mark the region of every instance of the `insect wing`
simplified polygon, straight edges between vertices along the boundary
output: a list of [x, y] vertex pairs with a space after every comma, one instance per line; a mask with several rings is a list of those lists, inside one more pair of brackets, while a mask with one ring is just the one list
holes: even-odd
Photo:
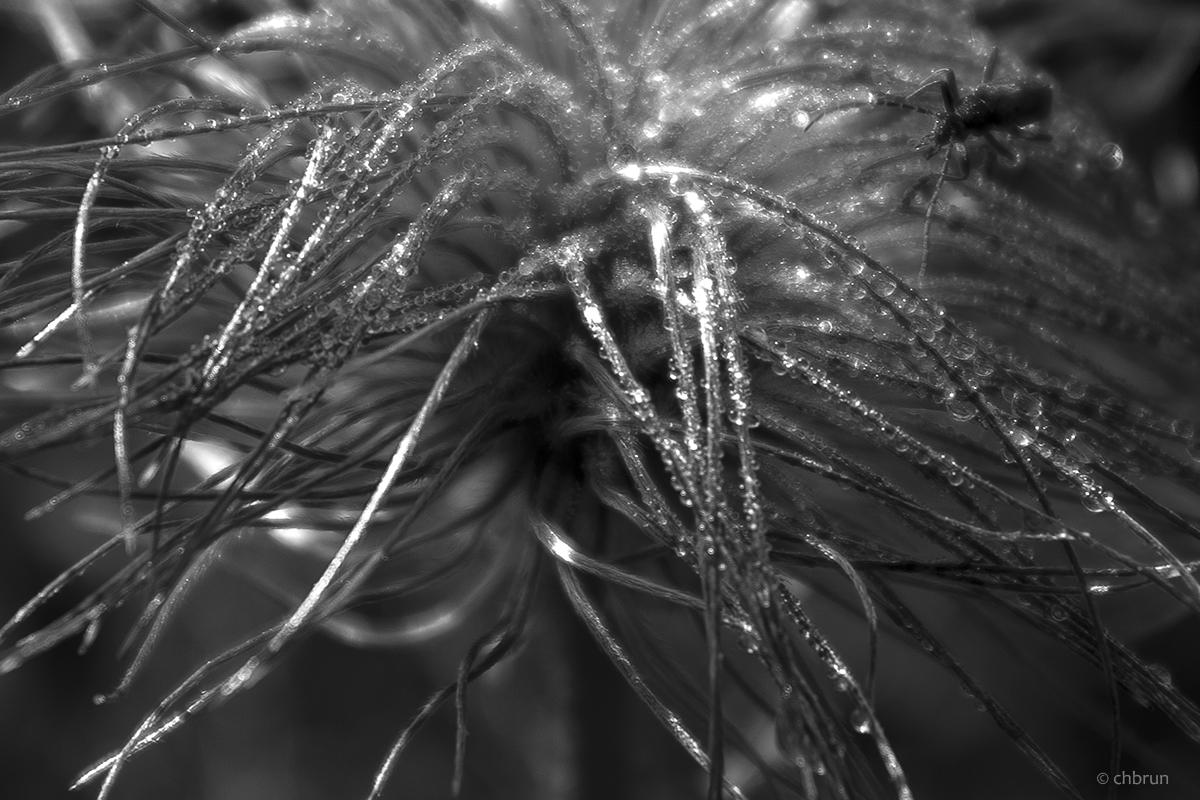
[[1047, 84], [1036, 81], [1027, 80], [1007, 83], [983, 84], [975, 89], [974, 96], [984, 102], [990, 111], [990, 121], [994, 127], [1004, 128], [1021, 126], [1045, 120], [1050, 116], [1054, 90]]

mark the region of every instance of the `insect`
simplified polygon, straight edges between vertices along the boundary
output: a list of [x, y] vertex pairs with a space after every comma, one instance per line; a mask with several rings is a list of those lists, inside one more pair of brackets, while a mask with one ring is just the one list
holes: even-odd
[[[995, 135], [1001, 131], [1010, 137], [1042, 141], [1049, 139], [1049, 134], [1027, 127], [1049, 119], [1054, 92], [1048, 83], [1034, 79], [1023, 79], [1010, 82], [992, 82], [1000, 53], [998, 47], [992, 51], [985, 66], [981, 82], [966, 94], [961, 95], [954, 70], [940, 69], [905, 98], [879, 94], [868, 103], [858, 101], [833, 107], [817, 115], [805, 125], [806, 130], [828, 112], [865, 105], [893, 106], [935, 117], [935, 126], [916, 146], [929, 160], [944, 148], [946, 155], [936, 180], [926, 212], [922, 240], [922, 256], [917, 282], [921, 283], [928, 263], [931, 223], [938, 196], [945, 180], [964, 180], [969, 176], [970, 164], [966, 151], [966, 142], [972, 137], [982, 137], [1002, 158], [1011, 163], [1018, 161], [1018, 155]], [[913, 103], [916, 97], [933, 86], [939, 86], [945, 110], [937, 111]], [[962, 166], [957, 174], [950, 174], [950, 163], [957, 152]]]

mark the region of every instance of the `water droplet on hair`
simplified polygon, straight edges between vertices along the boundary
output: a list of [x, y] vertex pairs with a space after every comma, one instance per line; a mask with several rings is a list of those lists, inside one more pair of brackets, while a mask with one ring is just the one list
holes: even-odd
[[1106, 169], [1113, 171], [1120, 169], [1123, 165], [1125, 161], [1125, 156], [1121, 147], [1115, 143], [1107, 143], [1100, 149], [1100, 163]]
[[1033, 442], [1035, 437], [1026, 429], [1018, 427], [1014, 427], [1010, 432], [1010, 436], [1013, 444], [1018, 447], [1027, 447]]
[[1083, 507], [1090, 512], [1095, 513], [1103, 512], [1107, 507], [1108, 502], [1111, 502], [1112, 498], [1111, 494], [1100, 494], [1099, 493], [1086, 495], [1082, 500]]
[[1169, 670], [1161, 664], [1149, 664], [1148, 669], [1154, 676], [1160, 684], [1167, 687], [1171, 687], [1173, 683], [1171, 674]]
[[946, 402], [946, 406], [948, 411], [953, 418], [961, 422], [967, 422], [974, 418], [976, 414], [976, 408], [974, 404], [970, 402], [961, 400], [951, 400]]

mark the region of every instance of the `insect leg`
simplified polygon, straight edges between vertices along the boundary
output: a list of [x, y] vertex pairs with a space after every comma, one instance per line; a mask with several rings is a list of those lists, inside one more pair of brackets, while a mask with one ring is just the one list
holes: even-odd
[[903, 98], [887, 94], [876, 94], [873, 99], [872, 104], [878, 106], [882, 106], [898, 108], [930, 116], [939, 116], [938, 112], [933, 111], [925, 107], [916, 105], [910, 101], [911, 96], [907, 98]]
[[940, 87], [945, 107], [947, 114], [957, 114], [958, 109], [961, 99], [958, 89], [954, 70], [946, 69], [943, 76], [943, 80]]
[[932, 175], [926, 175], [914, 182], [912, 186], [902, 195], [900, 202], [900, 206], [904, 208], [909, 208], [913, 207], [915, 201], [924, 191], [927, 185], [937, 179]]
[[[960, 171], [956, 174], [950, 174], [948, 169], [944, 169], [945, 180], [956, 181], [964, 181], [969, 177], [971, 170], [969, 155], [965, 144], [959, 142], [957, 146], [952, 145], [950, 149], [958, 156], [960, 167]], [[950, 154], [948, 151], [947, 156], [949, 162]]]
[[960, 102], [960, 98], [955, 74], [952, 69], [944, 68], [937, 71], [907, 96], [906, 100], [910, 101], [922, 92], [935, 85], [940, 87], [947, 113], [953, 113]]
[[1000, 51], [999, 47], [994, 47], [991, 52], [985, 65], [981, 82], [981, 85], [992, 82], [998, 63]]
[[946, 156], [930, 197], [925, 217], [922, 238], [922, 256], [916, 282], [918, 287], [922, 286], [924, 274], [927, 268], [930, 243], [930, 236], [933, 212], [941, 189], [947, 177], [951, 158], [956, 148], [951, 147], [947, 149]]
[[998, 154], [1011, 164], [1015, 164], [1019, 159], [1016, 153], [1006, 145], [999, 141], [991, 131], [987, 131], [982, 134], [985, 139]]

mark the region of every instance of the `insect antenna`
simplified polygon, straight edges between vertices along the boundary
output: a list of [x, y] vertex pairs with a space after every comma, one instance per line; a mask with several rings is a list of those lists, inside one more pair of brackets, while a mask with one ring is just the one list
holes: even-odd
[[827, 107], [815, 113], [809, 120], [802, 130], [806, 132], [821, 119], [825, 116], [843, 110], [858, 108], [881, 107], [894, 107], [930, 116], [939, 116], [940, 113], [925, 107], [916, 105], [903, 98], [885, 94], [876, 94], [867, 100], [850, 100]]

